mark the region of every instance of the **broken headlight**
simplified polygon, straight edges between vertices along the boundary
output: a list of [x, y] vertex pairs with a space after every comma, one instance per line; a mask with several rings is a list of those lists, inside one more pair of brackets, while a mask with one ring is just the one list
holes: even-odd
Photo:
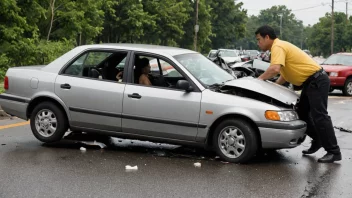
[[292, 121], [297, 120], [299, 119], [298, 115], [296, 111], [266, 111], [265, 114], [266, 119], [276, 121]]

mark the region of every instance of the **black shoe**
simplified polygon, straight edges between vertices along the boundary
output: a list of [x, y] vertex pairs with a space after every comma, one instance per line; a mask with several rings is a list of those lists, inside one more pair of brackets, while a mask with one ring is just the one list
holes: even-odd
[[309, 149], [305, 150], [302, 151], [303, 154], [306, 155], [312, 154], [316, 152], [322, 147], [321, 144], [318, 144], [313, 141], [312, 142], [311, 147]]
[[318, 162], [321, 163], [333, 163], [335, 161], [340, 161], [342, 158], [341, 154], [337, 154], [327, 153], [327, 154], [322, 157], [323, 158], [318, 159]]

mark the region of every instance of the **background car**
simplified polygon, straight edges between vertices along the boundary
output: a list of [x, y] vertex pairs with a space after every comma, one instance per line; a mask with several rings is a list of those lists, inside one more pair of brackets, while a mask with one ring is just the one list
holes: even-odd
[[344, 95], [348, 96], [352, 96], [352, 53], [336, 53], [338, 54], [333, 54], [329, 57], [321, 64], [324, 69], [328, 74], [330, 79], [330, 87], [331, 85], [330, 91], [332, 91], [336, 89], [342, 90]]
[[207, 56], [207, 58], [213, 61], [213, 59], [214, 61], [217, 56], [217, 51], [219, 50], [210, 50], [210, 51]]
[[227, 64], [232, 64], [237, 62], [241, 62], [241, 58], [238, 50], [226, 49], [219, 49], [217, 52], [217, 56], [222, 58]]
[[[231, 67], [233, 70], [236, 77], [239, 78], [249, 76], [258, 77], [265, 72], [270, 65], [270, 63], [259, 59], [255, 59], [253, 60], [247, 61], [245, 62], [237, 63], [231, 66]], [[297, 89], [297, 90], [301, 88], [297, 87], [296, 87], [291, 84], [287, 82], [282, 85], [292, 90]], [[270, 79], [269, 80], [269, 81], [276, 82], [280, 75], [277, 75], [277, 76]]]
[[244, 53], [248, 55], [251, 61], [252, 60], [259, 58], [260, 54], [261, 53], [257, 50], [246, 50]]

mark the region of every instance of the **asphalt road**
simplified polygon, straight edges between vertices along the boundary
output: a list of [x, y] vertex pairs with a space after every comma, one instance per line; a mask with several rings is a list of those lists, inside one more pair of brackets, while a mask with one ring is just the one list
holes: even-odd
[[[244, 165], [223, 163], [213, 154], [202, 150], [171, 145], [113, 138], [92, 137], [85, 134], [77, 136], [67, 136], [65, 140], [53, 145], [44, 144], [35, 139], [31, 132], [28, 124], [18, 119], [0, 120], [0, 197], [247, 197], [344, 197], [348, 198], [352, 197], [352, 134], [338, 131], [336, 132], [343, 156], [343, 161], [331, 164], [320, 164], [315, 161], [326, 153], [322, 149], [314, 155], [307, 157], [301, 155], [301, 151], [310, 146], [309, 139], [297, 148], [281, 150], [256, 157], [251, 163]], [[329, 98], [329, 111], [335, 125], [341, 127], [352, 129], [351, 115], [352, 105], [352, 97], [341, 97], [337, 93]], [[97, 140], [104, 143], [108, 146], [102, 149], [98, 146], [83, 144], [82, 140], [88, 141]], [[138, 170], [132, 171], [125, 171], [125, 165], [138, 166]], [[23, 126], [8, 125], [22, 122]], [[197, 162], [201, 163], [201, 168], [193, 165]], [[86, 148], [86, 152], [79, 150], [82, 146]]]

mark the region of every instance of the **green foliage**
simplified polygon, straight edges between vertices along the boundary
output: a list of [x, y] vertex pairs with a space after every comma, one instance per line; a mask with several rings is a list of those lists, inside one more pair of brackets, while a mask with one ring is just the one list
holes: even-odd
[[0, 57], [0, 81], [2, 81], [5, 75], [8, 68], [8, 66], [9, 60], [5, 54], [1, 54]]
[[235, 48], [235, 42], [244, 36], [245, 32], [246, 16], [246, 11], [240, 7], [244, 4], [241, 2], [236, 4], [236, 1], [230, 0], [208, 0], [209, 3], [212, 9], [211, 12], [212, 17], [213, 35], [211, 38], [212, 42], [212, 46], [214, 49], [221, 48]]
[[[212, 32], [211, 16], [210, 11], [211, 13], [211, 9], [210, 5], [206, 4], [206, 0], [200, 0], [200, 2], [198, 10], [198, 19], [199, 31], [197, 35], [197, 51], [208, 53], [211, 48], [211, 41], [210, 37], [213, 35]], [[183, 29], [185, 33], [179, 43], [181, 48], [186, 48], [194, 50], [194, 42], [195, 30], [194, 32], [195, 21], [193, 16], [195, 16], [195, 8], [196, 4], [191, 1], [193, 0], [185, 0], [189, 2], [188, 3], [189, 7], [188, 12], [190, 16], [186, 23], [184, 24]]]
[[[294, 44], [299, 47], [303, 45], [304, 37], [304, 28], [302, 22], [296, 19], [294, 14], [285, 6], [279, 5], [281, 6], [274, 6], [268, 9], [262, 10], [258, 16], [253, 16], [249, 17], [247, 22], [246, 29], [245, 38], [241, 39], [236, 42], [236, 46], [237, 48], [241, 47], [245, 49], [257, 49], [257, 46], [254, 34], [257, 28], [263, 25], [268, 25], [274, 28], [277, 35], [280, 39], [285, 40]], [[280, 25], [281, 19], [280, 15], [282, 15], [281, 36], [280, 33]]]
[[[327, 13], [324, 17], [320, 18], [319, 22], [311, 27], [311, 33], [308, 38], [308, 45], [311, 52], [315, 55], [322, 55], [326, 57], [330, 55], [331, 53], [331, 14]], [[346, 49], [350, 51], [352, 44], [352, 26], [349, 19], [347, 22], [345, 13], [339, 12], [334, 13], [334, 19], [335, 23], [334, 28], [334, 52], [340, 52], [342, 48]]]
[[0, 94], [4, 92], [5, 91], [3, 86], [3, 82], [0, 82]]
[[[194, 50], [196, 4], [197, 0], [0, 0], [0, 80], [2, 79], [7, 69], [14, 66], [47, 64], [78, 45], [97, 43], [141, 43], [173, 46], [177, 46]], [[286, 6], [274, 6], [268, 9], [262, 10], [258, 16], [247, 16], [247, 11], [243, 9], [243, 3], [237, 0], [199, 0], [198, 15], [199, 32], [197, 34], [197, 51], [207, 55], [210, 49], [229, 48], [257, 49], [254, 32], [260, 25], [269, 24], [274, 28], [281, 39], [286, 40], [304, 49], [309, 49], [316, 55], [328, 55], [330, 51], [330, 34], [331, 18], [330, 13], [320, 19], [320, 22], [312, 26], [304, 27], [301, 21], [297, 20], [294, 14]], [[350, 49], [352, 44], [352, 26], [343, 13], [336, 13], [335, 20], [335, 51], [339, 51], [341, 48]], [[280, 36], [280, 14], [282, 14], [282, 33]]]

